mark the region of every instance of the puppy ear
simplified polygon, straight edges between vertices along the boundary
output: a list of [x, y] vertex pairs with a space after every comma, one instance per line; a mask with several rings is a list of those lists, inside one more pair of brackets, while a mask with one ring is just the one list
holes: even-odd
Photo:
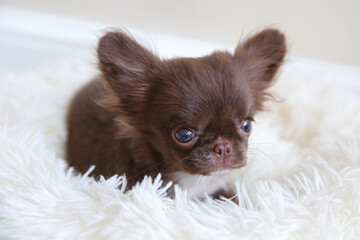
[[99, 104], [113, 111], [120, 110], [130, 115], [140, 113], [142, 110], [149, 86], [150, 86], [151, 72], [159, 63], [160, 59], [143, 47], [131, 37], [123, 32], [118, 31], [116, 32], [107, 32], [99, 41], [97, 52], [100, 70], [102, 71], [104, 77], [103, 82], [109, 95], [108, 99], [100, 100]]
[[240, 78], [246, 78], [245, 81], [249, 81], [252, 88], [256, 91], [255, 95], [257, 108], [261, 108], [262, 103], [267, 95], [263, 91], [270, 86], [279, 68], [282, 64], [286, 53], [286, 45], [285, 36], [279, 30], [273, 29], [266, 29], [251, 37], [244, 42], [238, 45], [235, 51], [234, 56], [235, 60], [239, 67], [240, 71]]

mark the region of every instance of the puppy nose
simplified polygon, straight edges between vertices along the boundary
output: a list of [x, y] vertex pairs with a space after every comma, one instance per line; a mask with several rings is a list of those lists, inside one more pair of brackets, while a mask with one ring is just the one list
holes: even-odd
[[229, 142], [221, 142], [214, 145], [213, 150], [217, 155], [217, 156], [221, 157], [221, 158], [223, 161], [227, 159], [231, 156], [232, 152], [232, 144]]

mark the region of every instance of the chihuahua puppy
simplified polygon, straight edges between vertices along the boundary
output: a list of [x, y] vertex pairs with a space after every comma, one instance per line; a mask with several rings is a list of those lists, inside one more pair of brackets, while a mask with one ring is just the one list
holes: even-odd
[[161, 59], [142, 46], [130, 36], [121, 31], [108, 32], [99, 41], [97, 52], [101, 76], [95, 79], [77, 93], [72, 102], [68, 114], [67, 125], [68, 129], [67, 156], [69, 163], [81, 172], [86, 172], [92, 164], [96, 166], [93, 174], [109, 176], [115, 174], [126, 174], [130, 187], [146, 175], [154, 177], [160, 173], [165, 181], [172, 181], [187, 190], [188, 198], [202, 198], [204, 194], [215, 195], [219, 193], [227, 194], [228, 170], [241, 168], [246, 165], [248, 139], [251, 132], [251, 124], [257, 111], [261, 110], [264, 102], [268, 96], [266, 90], [272, 83], [275, 75], [282, 64], [286, 53], [285, 36], [276, 29], [266, 29], [238, 44], [233, 54], [225, 51], [216, 51], [204, 57], [190, 58]]

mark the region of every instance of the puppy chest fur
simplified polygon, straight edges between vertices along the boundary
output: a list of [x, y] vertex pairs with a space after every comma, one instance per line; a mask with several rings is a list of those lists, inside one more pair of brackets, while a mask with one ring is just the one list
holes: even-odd
[[278, 30], [267, 29], [238, 44], [233, 54], [226, 52], [216, 52], [200, 58], [179, 58], [163, 60], [143, 47], [131, 37], [122, 32], [109, 32], [100, 39], [98, 49], [99, 67], [103, 75], [94, 80], [77, 93], [70, 106], [67, 120], [68, 128], [67, 155], [69, 163], [81, 172], [85, 172], [92, 165], [96, 166], [94, 174], [109, 176], [116, 174], [126, 174], [130, 186], [147, 175], [155, 176], [160, 172], [165, 180], [173, 181], [188, 191], [189, 198], [198, 198], [206, 193], [211, 195], [222, 190], [226, 192], [228, 179], [226, 175], [221, 173], [245, 166], [248, 139], [251, 132], [251, 124], [257, 111], [261, 110], [267, 95], [266, 90], [272, 83], [275, 75], [282, 63], [286, 52], [285, 38]]
[[170, 175], [173, 182], [178, 185], [183, 189], [187, 191], [187, 199], [196, 199], [203, 198], [205, 194], [210, 196], [216, 194], [216, 196], [219, 192], [224, 193], [229, 193], [230, 189], [230, 184], [231, 178], [228, 171], [223, 171], [225, 172], [220, 171], [215, 174], [206, 176], [198, 174], [190, 174], [186, 172], [176, 172]]

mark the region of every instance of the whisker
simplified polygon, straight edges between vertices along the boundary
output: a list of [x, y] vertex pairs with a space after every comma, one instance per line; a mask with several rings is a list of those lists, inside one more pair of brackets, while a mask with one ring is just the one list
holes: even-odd
[[259, 148], [249, 147], [251, 148], [248, 148], [247, 154], [249, 155], [253, 155], [251, 154], [255, 155], [258, 154], [256, 155], [261, 155], [262, 157], [266, 157], [271, 159], [273, 160], [271, 156]]

